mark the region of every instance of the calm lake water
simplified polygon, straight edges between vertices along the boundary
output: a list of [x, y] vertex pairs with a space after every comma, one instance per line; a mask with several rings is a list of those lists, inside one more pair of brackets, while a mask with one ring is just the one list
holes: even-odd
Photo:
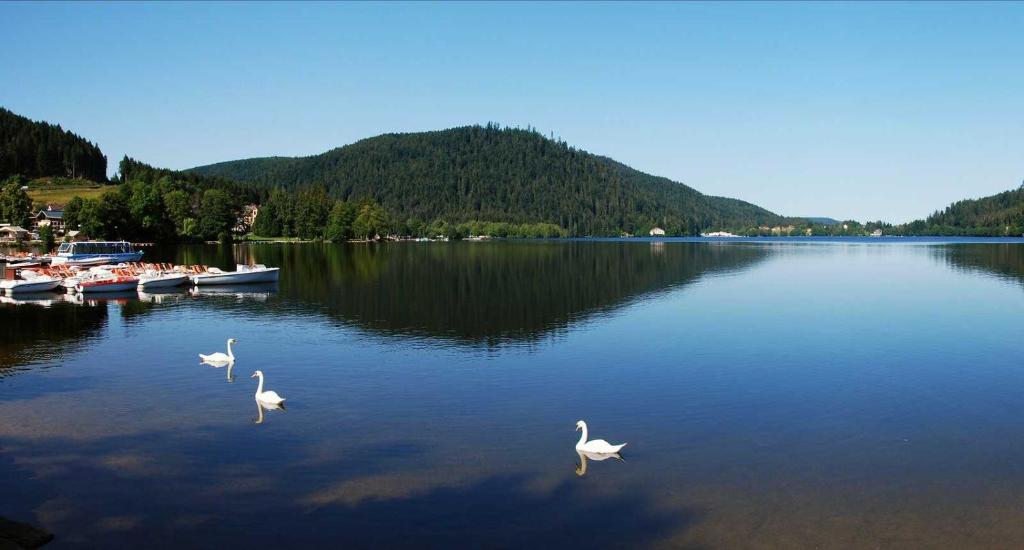
[[[41, 525], [56, 535], [53, 546], [379, 546], [970, 547], [1021, 547], [1024, 537], [1024, 243], [923, 240], [761, 241], [750, 242], [537, 242], [202, 246], [150, 251], [148, 258], [228, 267], [249, 260], [282, 267], [279, 285], [68, 303], [0, 304], [0, 516]], [[589, 461], [581, 477], [574, 425], [585, 418], [593, 437], [628, 443], [623, 460]], [[287, 410], [260, 412], [253, 398], [256, 368], [266, 373], [268, 387], [287, 397]], [[228, 337], [237, 338], [233, 370], [198, 364], [197, 353], [221, 352]]]

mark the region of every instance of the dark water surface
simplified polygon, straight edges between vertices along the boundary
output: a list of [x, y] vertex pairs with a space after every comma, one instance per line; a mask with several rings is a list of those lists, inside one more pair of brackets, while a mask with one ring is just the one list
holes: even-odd
[[[67, 303], [41, 297], [34, 303], [0, 304], [0, 516], [46, 527], [59, 546], [402, 546], [1021, 547], [1024, 536], [1024, 243], [1003, 241], [980, 243], [902, 240], [895, 242], [540, 242], [202, 246], [150, 251], [150, 258], [227, 267], [249, 259], [283, 268], [280, 285]], [[574, 424], [587, 419], [594, 437], [629, 442], [623, 461], [590, 462], [580, 478]], [[287, 397], [287, 410], [260, 413], [253, 399], [255, 369], [266, 372], [268, 387]], [[221, 352], [228, 337], [238, 339], [233, 371], [198, 364], [197, 353]]]

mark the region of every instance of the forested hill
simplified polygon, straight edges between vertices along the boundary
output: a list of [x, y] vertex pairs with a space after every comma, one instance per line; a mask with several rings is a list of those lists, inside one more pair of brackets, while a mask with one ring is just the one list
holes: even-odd
[[371, 197], [399, 219], [440, 220], [451, 222], [478, 220], [524, 223], [544, 222], [558, 224], [574, 235], [617, 235], [621, 232], [642, 233], [657, 225], [671, 234], [692, 234], [708, 228], [743, 228], [776, 223], [782, 218], [758, 206], [738, 200], [704, 195], [686, 185], [640, 172], [611, 159], [582, 151], [533, 131], [488, 125], [456, 128], [431, 132], [381, 135], [314, 156], [294, 158], [274, 157], [232, 161], [194, 168], [196, 173], [226, 177], [243, 182], [292, 189], [311, 184], [323, 184], [334, 198], [349, 200]]
[[897, 228], [907, 235], [948, 235], [1021, 236], [1024, 232], [1024, 182], [1019, 188], [983, 198], [962, 200], [954, 203], [943, 210], [936, 212], [924, 220], [918, 220]]
[[0, 107], [0, 180], [16, 174], [31, 178], [55, 176], [103, 181], [107, 179], [107, 160], [98, 146], [71, 132], [64, 130], [58, 125], [34, 121]]

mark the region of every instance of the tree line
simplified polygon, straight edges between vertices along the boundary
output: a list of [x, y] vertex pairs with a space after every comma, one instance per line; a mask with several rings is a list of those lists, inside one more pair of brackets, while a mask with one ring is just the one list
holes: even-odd
[[71, 132], [64, 130], [58, 125], [34, 121], [0, 107], [0, 180], [18, 174], [31, 179], [42, 177], [58, 176], [70, 178], [82, 178], [100, 182], [107, 180], [107, 159], [98, 146]]
[[1024, 182], [1018, 188], [987, 197], [957, 201], [941, 211], [937, 211], [923, 220], [917, 220], [893, 228], [896, 234], [920, 236], [926, 235], [949, 236], [1024, 236]]
[[368, 197], [346, 201], [331, 199], [323, 185], [304, 186], [294, 193], [281, 188], [272, 190], [261, 205], [252, 230], [253, 235], [260, 237], [293, 237], [309, 240], [323, 239], [335, 241], [355, 239], [365, 240], [392, 236], [460, 239], [471, 236], [486, 236], [508, 238], [547, 238], [564, 237], [568, 234], [563, 228], [548, 223], [517, 224], [506, 222], [485, 222], [473, 220], [457, 223], [438, 218], [428, 222], [413, 216], [403, 220], [389, 212], [372, 198]]

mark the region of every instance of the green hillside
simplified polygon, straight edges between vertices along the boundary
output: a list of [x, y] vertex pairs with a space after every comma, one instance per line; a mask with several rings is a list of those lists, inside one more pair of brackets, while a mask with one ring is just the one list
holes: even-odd
[[372, 198], [398, 219], [439, 220], [454, 222], [477, 220], [528, 223], [546, 222], [559, 225], [574, 235], [617, 235], [621, 232], [642, 233], [655, 226], [664, 227], [669, 234], [693, 234], [708, 228], [743, 228], [779, 223], [780, 217], [758, 206], [738, 200], [705, 195], [681, 183], [643, 173], [611, 159], [586, 152], [532, 131], [487, 125], [456, 128], [430, 132], [380, 135], [314, 156], [294, 158], [274, 157], [232, 161], [194, 168], [195, 173], [223, 177], [259, 185], [293, 190], [312, 184], [323, 184], [331, 197], [348, 201]]
[[64, 130], [58, 125], [34, 121], [0, 107], [0, 181], [17, 173], [29, 179], [54, 176], [72, 178], [82, 178], [99, 182], [106, 181], [107, 160], [98, 146], [71, 132]]
[[1007, 191], [994, 195], [977, 199], [968, 199], [955, 202], [943, 210], [936, 212], [924, 220], [918, 220], [897, 228], [901, 233], [912, 235], [965, 235], [988, 236], [1021, 236], [1024, 232], [1024, 183], [1018, 189]]

